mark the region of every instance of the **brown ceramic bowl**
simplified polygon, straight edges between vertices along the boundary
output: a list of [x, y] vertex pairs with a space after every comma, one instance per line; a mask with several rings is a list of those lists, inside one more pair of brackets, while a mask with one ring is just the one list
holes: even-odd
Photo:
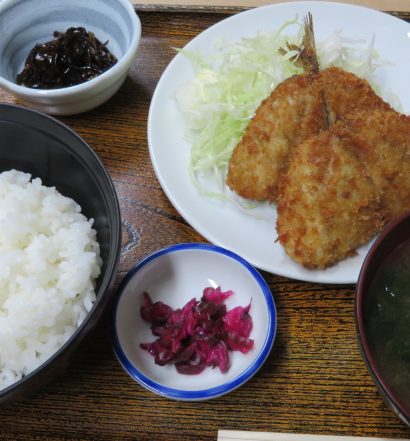
[[360, 347], [364, 359], [371, 375], [385, 401], [404, 422], [410, 426], [410, 248], [410, 212], [389, 224], [378, 237], [372, 246], [363, 264], [358, 280], [356, 298], [356, 322]]

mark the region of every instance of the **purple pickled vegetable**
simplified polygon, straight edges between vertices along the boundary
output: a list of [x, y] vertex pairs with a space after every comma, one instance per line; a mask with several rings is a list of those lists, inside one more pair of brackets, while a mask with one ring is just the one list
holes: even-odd
[[169, 318], [173, 311], [169, 306], [161, 302], [152, 303], [151, 299], [148, 293], [144, 292], [143, 295], [144, 300], [144, 304], [141, 308], [141, 315], [144, 320], [149, 322], [153, 325], [160, 325], [166, 322]]
[[218, 368], [223, 374], [230, 368], [229, 351], [239, 351], [244, 354], [248, 353], [253, 347], [254, 341], [249, 338], [252, 328], [252, 319], [249, 313], [251, 303], [244, 307], [239, 306], [228, 311], [224, 302], [228, 298], [233, 295], [232, 291], [223, 292], [220, 287], [216, 288], [206, 287], [200, 301], [193, 298], [181, 308], [174, 310], [169, 306], [161, 302], [153, 303], [148, 293], [143, 294], [144, 303], [141, 309], [141, 315], [143, 319], [151, 324], [152, 334], [158, 337], [153, 343], [143, 343], [139, 346], [150, 353], [158, 365], [174, 364], [178, 373], [189, 375], [195, 375], [201, 373], [206, 367]]
[[253, 325], [252, 320], [249, 314], [250, 304], [244, 308], [239, 306], [227, 312], [223, 319], [225, 328], [228, 331], [234, 332], [239, 335], [243, 337], [249, 337]]
[[215, 303], [216, 304], [220, 304], [224, 302], [227, 298], [233, 295], [233, 291], [230, 290], [225, 292], [222, 292], [220, 287], [215, 288], [209, 287], [208, 287], [204, 289], [202, 299], [206, 301]]

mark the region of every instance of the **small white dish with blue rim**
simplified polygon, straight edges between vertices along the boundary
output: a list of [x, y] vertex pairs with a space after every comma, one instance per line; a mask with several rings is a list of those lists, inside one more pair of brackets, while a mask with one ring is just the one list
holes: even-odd
[[[175, 245], [155, 252], [138, 263], [125, 277], [119, 287], [113, 315], [113, 345], [115, 354], [123, 368], [134, 380], [147, 389], [162, 396], [177, 400], [196, 401], [211, 399], [225, 394], [241, 386], [253, 376], [264, 363], [270, 352], [276, 335], [277, 319], [275, 302], [269, 287], [259, 272], [243, 258], [223, 248], [213, 245], [197, 243], [188, 243]], [[149, 294], [153, 302], [162, 301], [174, 309], [181, 308], [192, 298], [201, 299], [204, 288], [209, 286], [215, 288], [219, 286], [222, 291], [232, 290], [234, 294], [225, 301], [227, 311], [237, 306], [245, 307], [251, 302], [250, 314], [253, 322], [253, 328], [249, 337], [254, 340], [254, 347], [246, 354], [236, 351], [229, 351], [230, 366], [226, 373], [221, 373], [220, 369], [208, 367], [199, 375], [184, 375], [177, 372], [174, 365], [170, 364], [163, 366], [156, 365], [153, 356], [140, 347], [140, 343], [149, 343], [155, 340], [149, 323], [143, 320], [140, 313], [144, 291]]]

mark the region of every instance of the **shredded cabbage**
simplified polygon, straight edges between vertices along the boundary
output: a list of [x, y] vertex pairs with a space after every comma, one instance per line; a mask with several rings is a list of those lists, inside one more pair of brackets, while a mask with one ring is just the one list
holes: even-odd
[[[194, 70], [194, 79], [185, 84], [175, 92], [176, 103], [183, 116], [186, 130], [185, 137], [191, 144], [190, 167], [189, 172], [194, 184], [201, 193], [213, 197], [232, 200], [242, 206], [254, 206], [236, 197], [225, 185], [227, 167], [232, 151], [241, 138], [251, 117], [263, 99], [267, 97], [278, 84], [288, 77], [301, 72], [290, 59], [293, 54], [288, 52], [286, 56], [279, 55], [278, 50], [288, 42], [300, 45], [303, 34], [303, 28], [296, 19], [285, 22], [276, 32], [261, 32], [250, 38], [243, 38], [235, 43], [216, 42], [212, 57], [183, 49], [178, 51], [189, 59]], [[378, 55], [374, 48], [374, 36], [370, 42], [345, 38], [340, 31], [336, 31], [323, 41], [317, 41], [317, 52], [321, 69], [332, 65], [340, 67], [368, 80], [377, 93], [381, 94], [381, 89], [374, 79], [377, 67], [387, 64]], [[296, 35], [287, 35], [288, 28], [297, 23], [300, 27]]]

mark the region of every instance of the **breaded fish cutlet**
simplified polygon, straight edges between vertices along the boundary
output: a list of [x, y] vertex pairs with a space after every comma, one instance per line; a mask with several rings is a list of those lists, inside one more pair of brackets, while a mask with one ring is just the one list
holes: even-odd
[[275, 200], [279, 176], [286, 171], [291, 150], [300, 142], [326, 128], [326, 121], [324, 117], [324, 110], [320, 95], [311, 75], [302, 74], [289, 78], [278, 85], [268, 98], [262, 102], [248, 126], [241, 140], [234, 150], [229, 162], [226, 184], [235, 192], [244, 198], [258, 200]]
[[356, 153], [361, 162], [366, 164], [367, 171], [375, 186], [381, 190], [383, 194], [381, 212], [384, 221], [388, 222], [406, 211], [410, 211], [410, 116], [400, 114], [394, 110], [384, 111], [379, 109], [368, 113], [362, 112], [349, 115], [343, 123], [347, 128], [356, 148]]
[[292, 156], [288, 170], [281, 182], [278, 200], [278, 215], [276, 227], [279, 241], [289, 256], [297, 262], [308, 268], [324, 269], [353, 254], [358, 247], [368, 242], [389, 220], [402, 213], [410, 210], [410, 117], [399, 114], [392, 110], [377, 109], [373, 111], [356, 113], [338, 122], [330, 129], [308, 139], [297, 146]]
[[338, 119], [352, 112], [377, 108], [389, 109], [389, 107], [373, 90], [369, 84], [355, 75], [336, 67], [332, 67], [315, 74], [301, 74], [289, 78], [277, 86], [268, 98], [261, 103], [249, 124], [242, 138], [234, 150], [229, 162], [226, 182], [230, 189], [246, 199], [277, 201], [278, 185], [283, 174], [287, 170], [291, 154], [298, 144], [308, 138], [326, 129]]

